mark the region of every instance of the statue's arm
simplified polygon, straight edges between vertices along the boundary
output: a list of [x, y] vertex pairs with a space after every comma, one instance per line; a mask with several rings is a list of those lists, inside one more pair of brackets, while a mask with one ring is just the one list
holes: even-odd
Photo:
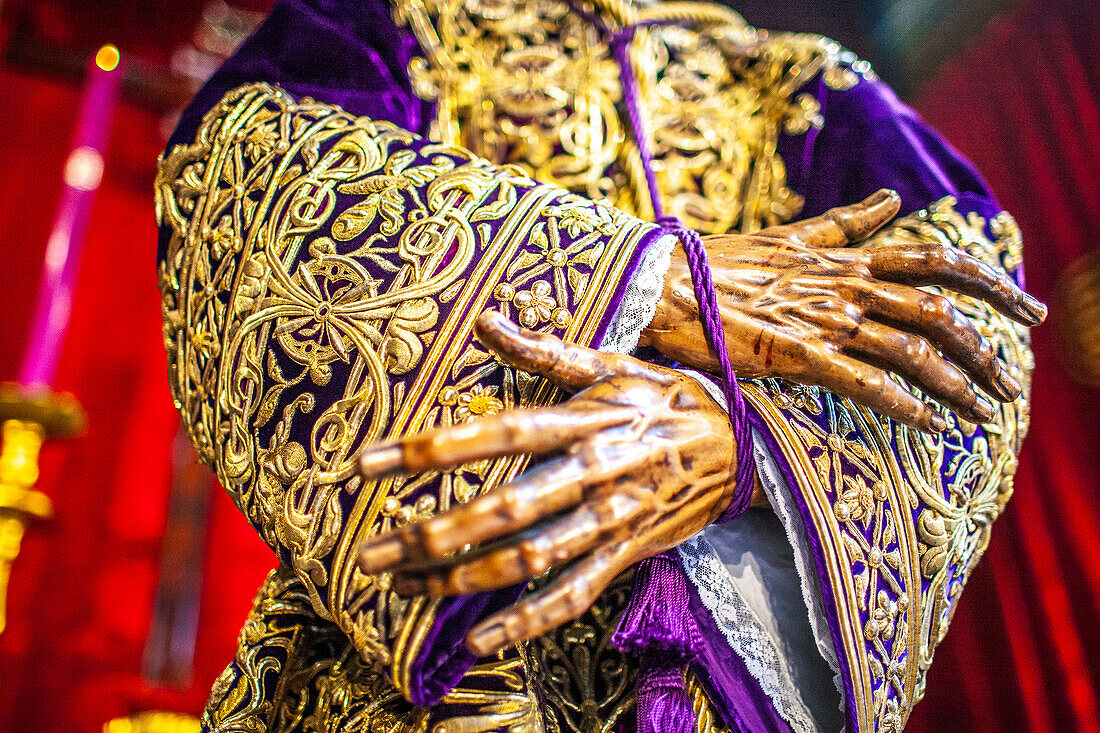
[[[999, 372], [1018, 387], [1002, 402], [992, 385], [974, 384], [989, 400], [990, 416], [967, 415], [966, 410], [936, 408], [948, 425], [941, 433], [921, 433], [809, 381], [765, 379], [744, 385], [771, 455], [776, 456], [808, 540], [835, 649], [842, 665], [849, 726], [853, 731], [903, 723], [924, 689], [924, 676], [947, 627], [966, 580], [990, 540], [992, 527], [1011, 495], [1019, 448], [1027, 429], [1030, 374], [1033, 364], [1027, 329], [1039, 320], [1012, 319], [959, 287], [932, 287], [920, 282], [931, 303], [946, 303], [982, 337], [965, 353], [942, 352], [958, 368], [979, 355], [995, 357]], [[814, 140], [788, 140], [790, 186], [806, 197], [806, 213], [813, 215], [886, 186], [900, 193], [902, 218], [850, 251], [885, 254], [900, 245], [938, 251], [946, 263], [972, 257], [1000, 280], [1022, 285], [1022, 239], [1013, 218], [1002, 210], [976, 170], [858, 62], [843, 85], [810, 85], [824, 113], [824, 125]], [[924, 390], [899, 367], [897, 383], [915, 396]], [[932, 318], [947, 310], [932, 307], [925, 312]]]
[[333, 622], [413, 703], [429, 704], [451, 688], [474, 658], [459, 641], [475, 621], [515, 600], [520, 587], [445, 599], [399, 597], [391, 591], [389, 575], [364, 575], [355, 565], [356, 550], [363, 539], [454, 507], [520, 473], [528, 457], [519, 455], [374, 481], [358, 475], [356, 458], [366, 445], [439, 426], [457, 426], [507, 409], [556, 403], [560, 393], [552, 384], [506, 366], [475, 338], [473, 323], [482, 311], [498, 310], [534, 330], [588, 346], [598, 346], [630, 274], [649, 246], [662, 237], [656, 227], [490, 163], [456, 147], [433, 144], [395, 125], [349, 114], [338, 107], [300, 99], [267, 84], [250, 84], [230, 92], [208, 111], [192, 140], [172, 146], [160, 164], [156, 185], [158, 219], [164, 244], [159, 270], [171, 391], [193, 442], [254, 527], [303, 584], [316, 614]]

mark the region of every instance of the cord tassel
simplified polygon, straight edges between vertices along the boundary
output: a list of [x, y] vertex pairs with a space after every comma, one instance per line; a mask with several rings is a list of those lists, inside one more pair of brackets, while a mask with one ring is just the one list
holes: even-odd
[[611, 640], [614, 647], [637, 658], [640, 667], [637, 685], [637, 732], [642, 733], [691, 733], [694, 725], [694, 709], [685, 687], [685, 674], [688, 666], [696, 656], [702, 644], [702, 637], [690, 610], [688, 582], [677, 560], [668, 552], [641, 561], [636, 570], [631, 599]]

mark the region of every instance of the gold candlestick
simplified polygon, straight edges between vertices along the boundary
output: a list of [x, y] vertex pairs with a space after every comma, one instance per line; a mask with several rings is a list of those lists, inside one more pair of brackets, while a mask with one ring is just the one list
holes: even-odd
[[52, 503], [46, 495], [34, 488], [39, 476], [39, 452], [44, 439], [74, 436], [81, 432], [86, 425], [86, 416], [78, 402], [70, 395], [42, 389], [28, 390], [20, 384], [0, 384], [0, 634], [6, 626], [6, 599], [11, 567], [20, 550], [21, 542], [28, 525], [33, 521], [50, 518], [53, 512]]

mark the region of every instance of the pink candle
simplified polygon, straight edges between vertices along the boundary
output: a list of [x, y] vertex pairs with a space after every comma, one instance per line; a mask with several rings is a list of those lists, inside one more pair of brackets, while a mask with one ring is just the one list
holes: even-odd
[[25, 387], [50, 387], [55, 375], [65, 333], [69, 322], [79, 259], [96, 191], [102, 179], [105, 150], [112, 114], [117, 101], [121, 76], [119, 49], [109, 45], [101, 48], [90, 61], [72, 149], [65, 164], [63, 189], [46, 249], [45, 260], [32, 328], [19, 379]]

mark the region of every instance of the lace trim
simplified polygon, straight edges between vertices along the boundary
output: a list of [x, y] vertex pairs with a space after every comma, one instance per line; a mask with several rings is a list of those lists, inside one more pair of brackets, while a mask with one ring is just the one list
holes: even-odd
[[819, 651], [834, 673], [833, 680], [840, 697], [840, 712], [845, 715], [844, 689], [839, 664], [833, 644], [817, 581], [808, 538], [800, 521], [794, 521], [793, 499], [785, 480], [779, 470], [774, 457], [769, 455], [759, 439], [754, 446], [757, 470], [764, 489], [776, 514], [782, 523], [794, 552], [800, 584], [812, 631]]
[[[787, 538], [795, 552], [796, 565], [804, 602], [807, 610], [811, 627], [818, 649], [834, 673], [834, 681], [843, 701], [843, 684], [840, 675], [840, 667], [832, 642], [831, 635], [816, 579], [815, 568], [803, 525], [793, 520], [792, 498], [773, 456], [768, 453], [762, 440], [758, 440], [754, 429], [754, 455], [757, 471], [770, 502], [785, 530]], [[726, 407], [725, 397], [718, 385], [698, 371], [680, 368], [680, 372], [696, 380], [720, 406]]]
[[743, 659], [749, 672], [760, 684], [761, 690], [772, 699], [779, 714], [797, 731], [815, 732], [812, 716], [799, 695], [795, 683], [776, 646], [756, 615], [738, 593], [732, 583], [728, 570], [708, 541], [698, 535], [677, 547], [684, 564], [684, 569], [692, 583], [697, 587], [703, 604], [710, 612], [718, 628], [734, 651]]
[[628, 285], [621, 302], [613, 317], [600, 347], [600, 351], [630, 354], [636, 349], [642, 332], [653, 320], [658, 302], [664, 288], [664, 280], [671, 263], [671, 254], [677, 241], [671, 234], [660, 238], [648, 249]]

